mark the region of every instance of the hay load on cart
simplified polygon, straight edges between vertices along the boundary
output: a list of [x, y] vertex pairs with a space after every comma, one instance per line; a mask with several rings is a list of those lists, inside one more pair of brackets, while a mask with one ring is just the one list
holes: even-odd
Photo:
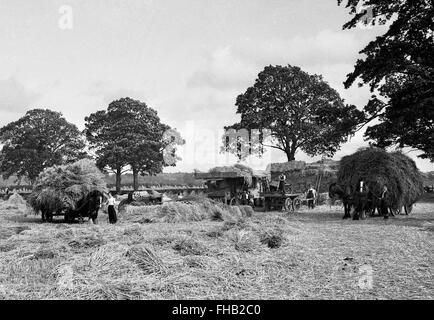
[[45, 169], [38, 177], [34, 188], [28, 199], [30, 205], [36, 213], [41, 212], [43, 221], [51, 221], [54, 216], [64, 216], [67, 222], [71, 222], [76, 218], [88, 217], [93, 218], [99, 207], [102, 196], [108, 192], [103, 175], [91, 160], [83, 159], [71, 164], [60, 166], [55, 166]]
[[410, 214], [413, 205], [423, 193], [423, 178], [414, 161], [400, 152], [394, 152], [390, 153], [378, 148], [366, 148], [360, 150], [353, 154], [342, 158], [340, 162], [340, 167], [337, 178], [337, 183], [342, 186], [354, 188], [360, 180], [363, 180], [376, 200], [381, 196], [383, 186], [387, 187], [390, 195], [389, 204], [390, 208], [398, 213], [403, 208]]

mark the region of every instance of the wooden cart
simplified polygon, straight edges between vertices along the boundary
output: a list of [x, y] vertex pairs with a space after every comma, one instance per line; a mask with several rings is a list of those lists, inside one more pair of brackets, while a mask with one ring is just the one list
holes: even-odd
[[263, 200], [263, 207], [265, 211], [276, 210], [284, 210], [294, 212], [300, 209], [302, 203], [300, 197], [303, 194], [297, 193], [284, 193], [277, 191], [273, 192], [269, 192], [261, 193], [261, 197]]

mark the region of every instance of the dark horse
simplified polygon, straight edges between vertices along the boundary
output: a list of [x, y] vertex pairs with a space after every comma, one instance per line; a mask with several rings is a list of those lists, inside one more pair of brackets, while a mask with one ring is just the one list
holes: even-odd
[[99, 210], [102, 204], [103, 194], [99, 191], [96, 190], [91, 192], [86, 196], [77, 202], [75, 210], [67, 210], [65, 214], [65, 221], [68, 223], [72, 223], [77, 217], [81, 223], [84, 217], [88, 217], [88, 218], [92, 219], [93, 223], [96, 224]]
[[341, 199], [343, 203], [344, 207], [344, 215], [343, 219], [351, 218], [351, 208], [355, 205], [352, 188], [349, 186], [344, 187], [336, 183], [332, 183], [329, 187], [329, 197], [333, 199]]

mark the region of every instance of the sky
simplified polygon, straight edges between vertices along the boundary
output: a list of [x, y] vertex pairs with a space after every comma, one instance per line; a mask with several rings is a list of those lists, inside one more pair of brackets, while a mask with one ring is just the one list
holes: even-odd
[[[384, 32], [384, 27], [368, 28], [359, 27], [352, 30], [342, 30], [342, 26], [350, 17], [346, 8], [338, 5], [336, 0], [144, 0], [37, 0], [0, 0], [0, 126], [16, 120], [32, 108], [47, 108], [62, 112], [66, 119], [83, 129], [85, 117], [91, 113], [105, 109], [111, 101], [124, 97], [142, 100], [157, 111], [162, 121], [177, 129], [187, 142], [178, 150], [182, 160], [174, 167], [166, 168], [164, 172], [206, 170], [217, 165], [229, 165], [235, 162], [234, 156], [220, 153], [220, 139], [224, 126], [239, 121], [235, 105], [236, 97], [253, 84], [257, 75], [267, 65], [295, 65], [310, 73], [320, 74], [349, 103], [361, 109], [370, 97], [369, 89], [355, 85], [346, 90], [343, 85], [346, 75], [352, 71], [361, 49], [376, 36]], [[264, 169], [269, 162], [286, 162], [285, 153], [268, 151], [263, 158], [250, 158], [247, 163], [256, 169]], [[361, 130], [334, 155], [336, 160], [366, 145]], [[434, 171], [434, 163], [417, 158], [418, 152], [411, 151], [407, 154], [412, 157], [422, 171]], [[298, 152], [295, 159], [309, 162], [319, 160]]]

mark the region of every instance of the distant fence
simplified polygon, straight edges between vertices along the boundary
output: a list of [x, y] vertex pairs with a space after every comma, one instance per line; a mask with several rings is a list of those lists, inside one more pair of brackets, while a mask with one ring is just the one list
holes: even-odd
[[[206, 186], [149, 186], [151, 187], [140, 186], [138, 191], [150, 191], [154, 190], [161, 193], [184, 194], [182, 195], [201, 194], [207, 190]], [[32, 187], [19, 187], [15, 188], [9, 187], [9, 194], [17, 193], [24, 197], [28, 196], [32, 191]], [[122, 186], [121, 190], [120, 195], [127, 194], [135, 190], [130, 186]], [[4, 197], [6, 194], [6, 188], [0, 188], [0, 197]], [[116, 193], [115, 187], [109, 187], [109, 191], [114, 194]]]
[[[157, 187], [143, 187], [138, 189], [137, 191], [145, 191], [150, 192], [154, 190], [161, 193], [174, 194], [181, 194], [184, 196], [195, 195], [199, 195], [204, 194], [207, 189], [206, 187], [197, 187], [177, 186], [161, 186]], [[131, 187], [124, 188], [124, 186], [120, 191], [119, 195], [127, 194], [135, 190]], [[110, 188], [109, 191], [114, 194], [116, 194], [116, 188]]]

